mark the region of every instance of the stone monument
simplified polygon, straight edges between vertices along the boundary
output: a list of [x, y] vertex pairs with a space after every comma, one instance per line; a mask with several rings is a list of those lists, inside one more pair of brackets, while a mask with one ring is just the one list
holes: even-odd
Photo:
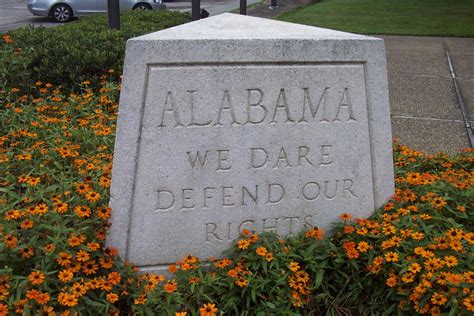
[[394, 188], [388, 93], [384, 45], [381, 39], [277, 21], [232, 14], [224, 14], [128, 40], [127, 44], [114, 157], [111, 193], [112, 221], [107, 244], [118, 248], [121, 256], [144, 270], [157, 270], [191, 253], [201, 258], [219, 257], [244, 228], [258, 232], [272, 231], [282, 235], [294, 234], [306, 227], [316, 226], [328, 229], [341, 213], [346, 212], [361, 217], [368, 216], [392, 195]]

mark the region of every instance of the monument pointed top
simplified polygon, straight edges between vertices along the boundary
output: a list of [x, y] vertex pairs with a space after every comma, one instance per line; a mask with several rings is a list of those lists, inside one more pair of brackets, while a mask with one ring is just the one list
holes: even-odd
[[328, 39], [343, 40], [351, 40], [376, 39], [371, 37], [316, 27], [291, 23], [230, 13], [225, 13], [196, 21], [170, 28], [157, 32], [138, 37], [132, 40], [172, 40], [176, 39], [187, 40], [198, 40], [203, 39], [210, 40], [214, 39], [223, 40], [235, 40], [250, 39], [254, 40], [277, 39], [297, 39], [324, 40]]

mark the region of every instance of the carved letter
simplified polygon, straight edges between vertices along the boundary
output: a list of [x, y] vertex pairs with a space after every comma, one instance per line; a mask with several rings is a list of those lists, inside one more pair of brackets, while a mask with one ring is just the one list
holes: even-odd
[[313, 226], [314, 225], [310, 222], [308, 221], [311, 220], [312, 220], [312, 215], [307, 215], [304, 219], [304, 226], [307, 228], [312, 228]]
[[218, 166], [216, 170], [217, 171], [221, 171], [230, 170], [232, 166], [228, 165], [223, 165], [227, 163], [227, 162], [229, 150], [217, 150], [218, 162]]
[[[175, 200], [174, 194], [170, 191], [168, 190], [158, 190], [157, 192], [158, 196], [157, 205], [157, 210], [160, 211], [165, 211], [169, 210], [173, 207]], [[165, 195], [168, 195], [168, 199], [166, 199]]]
[[322, 109], [323, 113], [322, 118], [319, 122], [329, 122], [329, 121], [326, 117], [326, 93], [329, 89], [329, 87], [326, 87], [323, 92], [316, 107], [316, 108], [313, 106], [308, 89], [309, 88], [303, 88], [304, 96], [303, 109], [302, 118], [297, 122], [299, 123], [304, 122], [308, 122], [305, 118], [305, 114], [306, 104], [308, 104], [308, 106], [312, 115], [313, 120], [314, 120], [317, 114], [322, 102]]
[[336, 118], [335, 117], [334, 121], [340, 121], [339, 116], [341, 108], [343, 108], [343, 107], [347, 109], [349, 113], [349, 119], [348, 117], [347, 121], [355, 121], [355, 119], [353, 115], [353, 111], [352, 106], [349, 95], [348, 88], [345, 88], [337, 111]]
[[187, 90], [188, 93], [190, 93], [191, 112], [191, 121], [189, 125], [187, 125], [191, 127], [194, 126], [198, 126], [200, 127], [205, 126], [209, 126], [213, 120], [211, 119], [207, 122], [200, 123], [196, 121], [194, 113], [194, 92], [197, 92], [197, 90]]
[[301, 160], [304, 158], [307, 162], [309, 165], [313, 166], [313, 163], [308, 159], [306, 155], [309, 153], [309, 148], [306, 146], [299, 146], [298, 155], [298, 166], [301, 166]]
[[294, 219], [299, 220], [299, 217], [284, 217], [285, 220], [289, 220], [289, 235], [290, 235], [294, 232], [292, 231], [293, 221]]
[[[238, 232], [241, 233], [242, 233], [243, 227], [244, 225], [249, 224], [247, 223], [253, 224], [256, 222], [252, 220], [247, 220], [242, 222], [241, 222], [239, 226], [238, 227]], [[255, 232], [255, 229], [249, 229], [253, 232]]]
[[[250, 167], [251, 168], [256, 169], [264, 167], [267, 163], [268, 159], [268, 154], [266, 150], [262, 148], [251, 148]], [[257, 152], [261, 152], [263, 155], [263, 161], [256, 162], [256, 154]]]
[[207, 195], [207, 191], [210, 190], [215, 190], [215, 188], [213, 187], [205, 187], [204, 190], [204, 203], [203, 208], [208, 208], [207, 204], [207, 200], [212, 198], [212, 195]]
[[[302, 189], [302, 195], [305, 200], [312, 201], [318, 198], [320, 194], [320, 185], [316, 182], [309, 182], [305, 184]], [[313, 188], [313, 191], [311, 191], [311, 188]]]
[[330, 165], [334, 162], [333, 161], [330, 157], [330, 150], [332, 150], [332, 145], [322, 145], [321, 148], [321, 165]]
[[202, 170], [206, 164], [208, 152], [206, 149], [206, 151], [203, 158], [198, 150], [193, 158], [191, 151], [190, 153], [188, 150], [187, 154], [188, 156], [188, 160], [190, 163], [192, 168], [195, 168], [196, 164], [196, 162], [198, 162], [198, 166], [200, 166]]
[[333, 195], [329, 195], [328, 192], [329, 183], [332, 181], [327, 180], [325, 181], [324, 182], [324, 196], [329, 200], [331, 200], [335, 198], [337, 194], [338, 188], [338, 186], [339, 180], [335, 180], [335, 184], [334, 193]]
[[242, 189], [241, 205], [244, 206], [248, 205], [245, 202], [245, 193], [253, 200], [255, 204], [257, 204], [258, 194], [258, 185], [256, 185], [255, 188], [255, 193], [256, 194], [252, 195], [247, 188], [243, 186]]
[[[232, 195], [233, 186], [227, 186], [229, 187], [224, 186], [223, 188], [222, 186], [222, 192], [223, 196], [222, 201], [222, 205], [227, 207], [236, 205], [231, 201]], [[230, 188], [231, 192], [229, 193], [225, 191], [229, 190]]]
[[282, 147], [280, 150], [277, 160], [273, 168], [274, 169], [281, 167], [279, 165], [281, 161], [282, 161], [286, 163], [285, 167], [291, 167], [291, 164], [289, 163], [287, 155], [284, 148]]
[[[178, 111], [176, 108], [176, 105], [171, 91], [168, 91], [166, 96], [165, 103], [161, 118], [161, 122], [159, 126], [160, 127], [165, 127], [165, 123], [164, 122], [165, 118], [165, 114], [168, 112], [172, 112], [174, 116], [175, 123], [174, 127], [183, 126], [183, 125], [180, 121]], [[171, 107], [168, 107], [170, 103]]]
[[[248, 93], [247, 104], [247, 113], [248, 117], [247, 119], [247, 123], [256, 124], [258, 124], [264, 121], [266, 117], [268, 111], [266, 107], [261, 104], [264, 95], [262, 91], [259, 89], [247, 89]], [[252, 108], [259, 108], [263, 110], [263, 115], [260, 120], [252, 120], [252, 114], [251, 116]], [[257, 102], [252, 102], [251, 100], [253, 92], [257, 93], [259, 96], [259, 98]]]
[[220, 241], [222, 241], [222, 239], [218, 237], [218, 236], [215, 232], [217, 228], [217, 225], [214, 223], [206, 223], [206, 237], [205, 242], [207, 242], [208, 243], [212, 241], [208, 239], [210, 235], [214, 236], [214, 238]]
[[[269, 184], [268, 187], [268, 198], [266, 204], [275, 204], [281, 201], [282, 200], [285, 193], [284, 187], [280, 184], [275, 183], [273, 184]], [[279, 190], [281, 192], [276, 192], [277, 195], [275, 196], [272, 195], [273, 190], [271, 189], [275, 188]]]
[[351, 190], [353, 185], [353, 181], [350, 179], [344, 179], [343, 182], [343, 198], [346, 198], [346, 191], [355, 198], [357, 198], [357, 197], [353, 191]]
[[234, 108], [232, 103], [231, 98], [229, 91], [225, 90], [224, 93], [221, 104], [218, 114], [217, 122], [213, 125], [216, 126], [222, 126], [221, 119], [223, 110], [228, 110], [230, 113], [232, 120], [231, 124], [232, 126], [237, 125], [241, 125], [236, 119]]
[[271, 120], [270, 123], [276, 123], [276, 122], [275, 118], [278, 110], [280, 109], [284, 109], [286, 114], [286, 121], [283, 123], [291, 122], [295, 122], [293, 121], [295, 120], [291, 119], [288, 105], [285, 91], [284, 89], [280, 89], [280, 91], [279, 95], [277, 99], [277, 103]]
[[278, 221], [281, 219], [279, 218], [274, 218], [275, 222], [275, 225], [273, 226], [267, 226], [266, 223], [267, 219], [263, 219], [263, 229], [261, 229], [265, 232], [272, 232], [276, 233], [277, 231]]
[[[184, 210], [188, 209], [192, 209], [195, 207], [195, 203], [192, 202], [192, 197], [193, 189], [182, 189], [182, 205], [181, 209]], [[191, 205], [186, 205], [185, 206], [186, 202], [189, 202], [193, 204]], [[187, 195], [188, 191], [192, 195]]]

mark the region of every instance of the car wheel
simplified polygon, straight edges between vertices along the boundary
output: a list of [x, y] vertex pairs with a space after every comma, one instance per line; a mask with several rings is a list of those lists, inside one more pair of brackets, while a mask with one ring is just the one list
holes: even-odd
[[143, 3], [139, 3], [132, 9], [137, 10], [152, 10], [152, 8], [149, 4]]
[[51, 9], [51, 13], [50, 14], [53, 19], [57, 22], [64, 23], [69, 21], [72, 19], [73, 15], [72, 9], [67, 5], [63, 4], [58, 4]]

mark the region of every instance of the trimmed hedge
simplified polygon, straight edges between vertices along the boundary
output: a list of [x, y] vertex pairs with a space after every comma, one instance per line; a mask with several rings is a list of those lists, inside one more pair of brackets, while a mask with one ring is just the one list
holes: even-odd
[[[82, 17], [78, 20], [59, 27], [50, 28], [40, 27], [25, 27], [7, 33], [13, 41], [13, 45], [18, 51], [14, 54], [0, 54], [0, 64], [4, 68], [0, 72], [0, 80], [8, 86], [13, 87], [28, 87], [37, 81], [47, 82], [69, 88], [73, 88], [75, 84], [88, 80], [94, 85], [100, 80], [100, 76], [106, 73], [110, 68], [115, 70], [115, 80], [121, 73], [125, 49], [125, 43], [127, 39], [185, 23], [190, 21], [190, 14], [171, 11], [152, 11], [144, 12], [128, 11], [121, 14], [121, 27], [119, 31], [109, 30], [107, 15], [98, 15], [86, 17]], [[0, 47], [5, 51], [3, 42]]]

